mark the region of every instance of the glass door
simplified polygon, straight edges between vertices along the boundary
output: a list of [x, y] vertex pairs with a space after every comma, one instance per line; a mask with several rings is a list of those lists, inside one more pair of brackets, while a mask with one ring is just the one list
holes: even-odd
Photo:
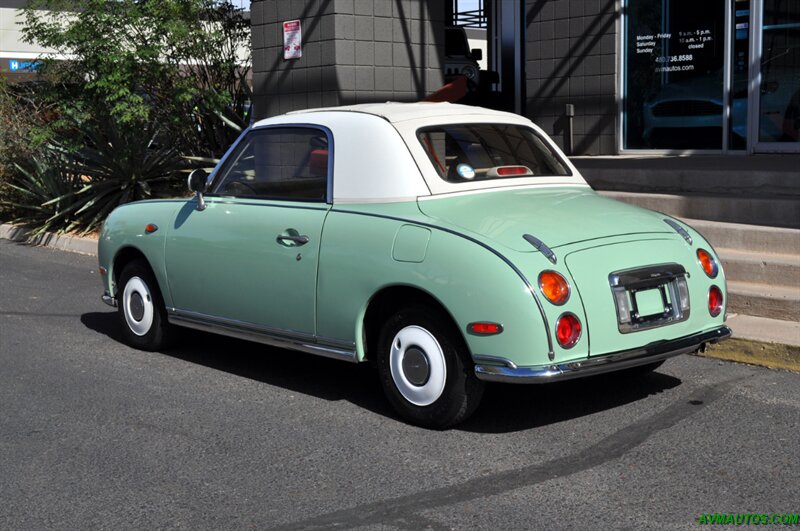
[[752, 88], [749, 99], [751, 109], [749, 134], [751, 150], [761, 152], [800, 152], [800, 0], [759, 0], [753, 14], [753, 27], [760, 29], [752, 35], [755, 40], [751, 61]]
[[748, 126], [748, 84], [749, 80], [751, 0], [735, 0], [732, 5], [733, 17], [732, 49], [729, 69], [731, 73], [730, 95], [728, 100], [730, 104], [730, 112], [728, 132], [728, 149], [733, 150], [743, 150], [747, 148]]
[[622, 125], [624, 150], [722, 151], [726, 127], [725, 81], [726, 77], [727, 19], [728, 0], [628, 0], [626, 4], [623, 85]]

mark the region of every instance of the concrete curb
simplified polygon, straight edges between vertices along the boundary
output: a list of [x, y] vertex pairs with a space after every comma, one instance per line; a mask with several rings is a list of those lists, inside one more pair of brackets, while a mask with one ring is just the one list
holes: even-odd
[[777, 369], [782, 369], [796, 372], [800, 372], [800, 350], [798, 346], [736, 338], [732, 338], [715, 345], [710, 346], [702, 356]]
[[98, 243], [96, 239], [50, 233], [40, 234], [32, 237], [30, 236], [31, 230], [25, 227], [11, 224], [2, 224], [0, 227], [0, 239], [6, 239], [18, 242], [24, 242], [31, 245], [41, 246], [60, 250], [88, 255], [96, 256]]

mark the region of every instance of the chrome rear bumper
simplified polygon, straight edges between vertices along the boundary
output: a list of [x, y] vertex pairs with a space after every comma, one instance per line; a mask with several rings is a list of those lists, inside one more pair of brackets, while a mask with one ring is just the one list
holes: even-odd
[[117, 307], [117, 302], [116, 298], [112, 297], [107, 290], [106, 290], [101, 298], [104, 303], [108, 305], [113, 307]]
[[[508, 361], [503, 365], [493, 364], [503, 359], [476, 356], [475, 374], [480, 380], [513, 383], [545, 383], [583, 377], [630, 368], [655, 362], [679, 355], [698, 351], [704, 349], [706, 345], [716, 343], [731, 336], [731, 330], [726, 325], [713, 330], [673, 340], [655, 342], [644, 347], [581, 360], [558, 364], [552, 364], [529, 367], [519, 367]], [[485, 360], [491, 363], [480, 363]]]

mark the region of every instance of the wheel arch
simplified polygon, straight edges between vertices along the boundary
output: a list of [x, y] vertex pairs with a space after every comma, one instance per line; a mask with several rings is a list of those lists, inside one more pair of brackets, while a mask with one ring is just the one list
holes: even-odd
[[[125, 266], [133, 261], [140, 259], [146, 264], [155, 277], [155, 271], [152, 265], [143, 252], [139, 249], [130, 245], [126, 245], [118, 250], [114, 256], [112, 263], [112, 267], [111, 271], [113, 279], [115, 292], [114, 297], [118, 287], [120, 275]], [[159, 288], [164, 292], [160, 285]]]
[[356, 337], [361, 337], [363, 360], [374, 361], [381, 326], [393, 313], [402, 307], [414, 304], [418, 304], [430, 307], [442, 313], [450, 323], [462, 342], [465, 349], [471, 354], [468, 343], [456, 320], [448, 309], [439, 299], [429, 292], [417, 286], [406, 284], [394, 284], [383, 287], [373, 294], [365, 306], [363, 318], [359, 320], [361, 330], [357, 332]]

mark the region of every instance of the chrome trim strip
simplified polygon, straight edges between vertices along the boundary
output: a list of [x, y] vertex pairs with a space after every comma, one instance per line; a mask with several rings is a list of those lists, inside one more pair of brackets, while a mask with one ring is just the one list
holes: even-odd
[[557, 262], [557, 258], [555, 254], [550, 247], [540, 240], [534, 236], [527, 233], [523, 235], [523, 239], [533, 246], [533, 247], [547, 258], [551, 263], [556, 264]]
[[106, 304], [112, 307], [117, 307], [117, 302], [116, 298], [112, 297], [109, 293], [108, 291], [105, 291], [101, 298], [102, 301]]
[[481, 362], [487, 365], [498, 365], [507, 367], [513, 369], [518, 369], [517, 365], [512, 361], [502, 357], [486, 355], [474, 355], [473, 359], [476, 363]]
[[475, 369], [476, 376], [480, 379], [486, 381], [513, 383], [546, 383], [588, 376], [625, 369], [659, 361], [675, 356], [701, 350], [707, 343], [714, 343], [727, 339], [731, 336], [731, 330], [725, 325], [713, 330], [696, 334], [673, 340], [656, 342], [643, 347], [565, 363], [534, 366], [530, 367], [510, 367], [513, 363], [502, 358], [475, 356], [475, 361], [491, 358], [500, 362], [505, 361], [505, 365], [476, 364]]
[[[275, 199], [267, 199], [269, 198], [259, 199], [251, 196], [246, 197], [220, 196], [214, 195], [210, 196], [206, 194], [205, 197], [207, 204], [235, 205], [254, 206], [277, 208], [284, 208], [300, 210], [311, 210], [324, 212], [328, 210], [328, 206], [322, 206], [318, 207], [301, 205], [291, 203], [292, 200], [287, 200], [282, 204], [274, 203], [281, 200]], [[308, 202], [298, 201], [295, 203], [314, 203]]]
[[349, 342], [315, 336], [290, 330], [272, 328], [230, 319], [220, 318], [175, 308], [168, 308], [168, 319], [171, 324], [219, 334], [287, 349], [300, 351], [325, 357], [356, 363], [358, 362], [354, 344]]
[[226, 163], [231, 154], [242, 141], [250, 131], [252, 127], [246, 127], [229, 147], [217, 164], [208, 175], [206, 182], [206, 191], [211, 190], [217, 175], [220, 171], [220, 170]]
[[554, 359], [554, 355], [553, 340], [550, 334], [550, 325], [542, 303], [537, 294], [536, 291], [527, 278], [510, 260], [497, 250], [475, 238], [451, 229], [420, 221], [366, 212], [362, 212], [339, 209], [334, 205], [333, 212], [361, 215], [386, 219], [423, 226], [434, 229], [443, 231], [468, 240], [482, 247], [492, 253], [506, 263], [520, 278], [524, 283], [532, 296], [537, 306], [543, 321], [548, 347], [548, 355], [550, 359]]
[[671, 218], [664, 218], [663, 221], [677, 232], [689, 245], [693, 245], [693, 240], [691, 236], [685, 228]]

